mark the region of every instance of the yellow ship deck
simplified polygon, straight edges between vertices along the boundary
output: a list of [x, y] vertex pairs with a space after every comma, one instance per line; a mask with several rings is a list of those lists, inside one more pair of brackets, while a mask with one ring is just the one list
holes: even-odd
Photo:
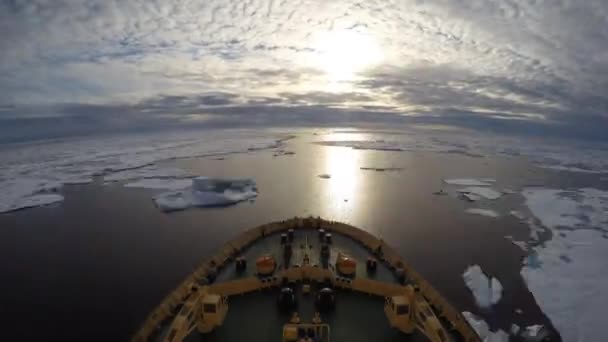
[[[328, 285], [335, 289], [335, 310], [321, 314], [322, 321], [332, 329], [327, 340], [338, 341], [481, 341], [459, 312], [455, 309], [427, 282], [383, 241], [360, 229], [341, 223], [312, 218], [305, 219], [295, 218], [289, 220], [267, 224], [247, 231], [225, 244], [215, 256], [205, 262], [166, 298], [148, 317], [132, 340], [137, 341], [172, 341], [176, 340], [199, 341], [282, 341], [284, 324], [289, 322], [292, 313], [277, 310], [277, 298], [281, 288], [288, 282], [292, 284], [298, 304], [296, 310], [303, 324], [312, 322], [315, 312], [314, 297], [320, 288]], [[383, 310], [386, 298], [404, 293], [406, 286], [415, 289], [416, 300], [431, 309], [446, 334], [436, 335], [433, 326], [423, 320], [415, 322], [417, 329], [412, 333], [405, 334], [391, 326]], [[227, 298], [228, 311], [223, 322], [210, 332], [203, 334], [196, 329], [196, 320], [201, 309], [196, 308], [201, 291]], [[338, 254], [348, 255], [357, 261], [355, 275], [351, 277], [342, 276], [335, 268]], [[277, 262], [276, 269], [271, 275], [262, 277], [256, 274], [256, 259], [264, 255], [272, 256]], [[292, 251], [290, 258], [284, 258], [284, 245], [281, 241], [291, 228], [293, 235], [289, 241]], [[320, 256], [325, 233], [331, 234], [328, 259]], [[371, 273], [366, 266], [367, 259], [377, 260], [377, 268]], [[246, 268], [238, 270], [234, 262], [239, 259], [246, 261]], [[303, 293], [303, 284], [310, 284], [310, 293]]]

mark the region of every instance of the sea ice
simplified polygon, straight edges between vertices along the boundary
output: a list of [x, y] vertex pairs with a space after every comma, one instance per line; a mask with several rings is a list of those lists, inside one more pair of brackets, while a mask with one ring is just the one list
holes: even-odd
[[544, 328], [544, 326], [542, 325], [533, 325], [525, 327], [523, 334], [526, 337], [531, 338], [538, 337], [542, 332]]
[[505, 239], [509, 240], [510, 242], [521, 249], [521, 250], [526, 251], [528, 250], [528, 247], [525, 241], [519, 241], [514, 239], [513, 236], [509, 235], [508, 235], [504, 237], [506, 238]]
[[63, 200], [62, 196], [54, 193], [62, 187], [62, 183], [53, 180], [26, 178], [19, 178], [1, 182], [0, 192], [0, 213], [12, 211], [55, 203]]
[[608, 173], [608, 144], [594, 142], [593, 144], [575, 143], [570, 140], [534, 140], [516, 137], [499, 137], [492, 135], [477, 134], [473, 137], [458, 133], [417, 127], [400, 129], [401, 134], [390, 134], [391, 140], [376, 139], [380, 133], [356, 131], [331, 133], [326, 136], [328, 140], [318, 142], [319, 144], [331, 146], [343, 146], [358, 149], [364, 149], [448, 153], [458, 153], [471, 156], [478, 156], [525, 157], [538, 166], [577, 172], [596, 173]]
[[608, 227], [608, 191], [588, 188], [573, 190], [562, 190], [538, 188], [526, 188], [522, 193], [531, 212], [543, 225], [551, 230], [553, 236], [542, 245], [533, 248], [521, 272], [522, 276], [539, 305], [566, 342], [589, 341], [605, 341], [605, 311], [608, 306], [608, 275], [606, 263], [608, 259], [608, 239], [602, 236]]
[[289, 156], [297, 154], [295, 153], [297, 152], [281, 150], [278, 150], [274, 152], [273, 157], [285, 156]]
[[463, 278], [467, 287], [471, 290], [478, 306], [482, 308], [488, 308], [492, 305], [497, 303], [501, 299], [503, 288], [501, 284], [497, 279], [493, 277], [489, 279], [478, 264], [468, 267], [463, 274]]
[[237, 130], [217, 130], [213, 131], [182, 131], [155, 133], [68, 139], [57, 141], [44, 142], [43, 146], [38, 142], [2, 145], [0, 151], [0, 190], [0, 213], [31, 206], [48, 204], [51, 200], [55, 202], [59, 201], [60, 195], [31, 198], [49, 192], [48, 186], [53, 183], [56, 188], [66, 184], [84, 184], [92, 182], [94, 176], [102, 176], [104, 182], [139, 180], [145, 178], [183, 178], [189, 176], [186, 172], [175, 168], [162, 166], [162, 161], [183, 158], [211, 156], [222, 156], [232, 153], [244, 153], [261, 149], [280, 148], [287, 137], [282, 137], [275, 133]]
[[477, 201], [482, 199], [482, 197], [478, 195], [470, 193], [461, 193], [461, 196], [468, 200], [468, 201], [473, 202]]
[[471, 313], [471, 312], [466, 311], [461, 313], [463, 314], [463, 315], [469, 324], [478, 335], [483, 338], [489, 334], [490, 330], [488, 324], [482, 319]]
[[484, 342], [508, 342], [509, 338], [508, 334], [501, 330], [494, 332], [490, 331], [488, 324], [482, 319], [469, 312], [466, 311], [462, 313], [469, 324], [475, 331], [482, 340]]
[[383, 168], [377, 167], [360, 167], [360, 170], [369, 171], [383, 172], [386, 171], [400, 171], [404, 168], [396, 167], [381, 167]]
[[380, 140], [363, 140], [359, 141], [327, 141], [319, 142], [319, 144], [330, 146], [334, 146], [349, 147], [354, 149], [363, 150], [393, 151], [404, 151], [404, 148], [402, 147], [400, 142], [396, 142]]
[[603, 174], [608, 173], [608, 171], [586, 169], [578, 167], [559, 165], [537, 165], [538, 167], [546, 169], [553, 169], [551, 170], [570, 172], [577, 173], [598, 174]]
[[135, 180], [150, 178], [184, 178], [190, 176], [189, 174], [181, 169], [173, 167], [162, 167], [155, 165], [149, 165], [140, 168], [124, 170], [105, 175], [103, 178], [105, 182], [115, 182]]
[[13, 202], [9, 208], [0, 207], [0, 212], [6, 212], [35, 207], [48, 205], [59, 202], [63, 202], [63, 196], [58, 194], [37, 194], [26, 197], [22, 197]]
[[525, 215], [519, 211], [513, 210], [512, 210], [508, 213], [512, 216], [520, 220], [525, 220]]
[[495, 181], [496, 180], [487, 178], [483, 179], [477, 179], [461, 178], [459, 179], [444, 179], [444, 182], [451, 185], [470, 186], [491, 186]]
[[256, 197], [258, 193], [255, 183], [252, 179], [226, 179], [202, 177], [192, 179], [190, 187], [182, 190], [163, 193], [155, 197], [154, 200], [160, 209], [167, 212], [171, 211], [182, 210], [191, 207], [210, 207], [227, 206]]
[[465, 210], [466, 213], [484, 216], [495, 218], [499, 217], [499, 214], [496, 212], [492, 210], [487, 209], [475, 208], [471, 208]]
[[188, 178], [183, 179], [165, 178], [147, 178], [128, 183], [123, 186], [127, 187], [136, 188], [158, 189], [173, 190], [177, 190], [184, 189], [192, 185], [192, 180]]
[[473, 187], [468, 187], [461, 189], [457, 191], [464, 194], [471, 194], [475, 195], [480, 196], [487, 199], [494, 200], [500, 198], [502, 195], [502, 193], [495, 190], [491, 188], [486, 187], [472, 186]]

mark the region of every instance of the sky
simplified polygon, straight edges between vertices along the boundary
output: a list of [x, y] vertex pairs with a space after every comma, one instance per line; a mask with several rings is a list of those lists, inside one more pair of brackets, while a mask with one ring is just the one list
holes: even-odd
[[134, 0], [130, 1], [56, 0], [0, 0], [0, 141], [112, 131], [156, 129], [166, 127], [309, 126], [385, 124], [442, 124], [493, 132], [608, 140], [608, 0], [375, 0], [357, 1], [335, 0]]

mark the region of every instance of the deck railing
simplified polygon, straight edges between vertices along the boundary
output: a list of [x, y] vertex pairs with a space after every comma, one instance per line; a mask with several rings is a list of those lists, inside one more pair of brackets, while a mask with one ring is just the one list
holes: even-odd
[[[371, 234], [348, 224], [316, 218], [296, 218], [288, 220], [269, 223], [248, 230], [231, 240], [225, 243], [218, 253], [198, 267], [150, 313], [137, 333], [133, 336], [133, 341], [140, 342], [148, 341], [149, 337], [153, 336], [163, 321], [173, 316], [178, 305], [184, 301], [191, 294], [193, 285], [205, 283], [207, 276], [212, 269], [223, 266], [228, 261], [257, 240], [265, 236], [285, 231], [291, 228], [312, 228], [319, 227], [332, 232], [347, 236], [369, 249], [371, 253], [381, 250], [382, 258], [394, 269], [400, 268], [404, 270], [408, 278], [437, 312], [441, 316], [451, 323], [453, 328], [461, 334], [466, 342], [476, 342], [480, 341], [479, 337], [460, 313], [452, 307], [446, 299], [427, 281], [407, 263], [403, 261], [393, 248]], [[243, 283], [228, 285], [225, 289], [227, 295], [239, 293], [244, 288], [254, 291], [261, 288], [276, 285], [268, 282], [264, 283], [258, 279], [245, 279]], [[350, 286], [359, 287], [369, 293], [378, 292], [378, 295], [397, 290], [389, 283], [380, 290], [374, 290], [362, 279], [355, 279]]]

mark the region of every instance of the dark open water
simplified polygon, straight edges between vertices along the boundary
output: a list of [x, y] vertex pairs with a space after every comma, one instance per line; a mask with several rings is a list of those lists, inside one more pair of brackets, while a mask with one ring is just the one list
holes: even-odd
[[[254, 203], [245, 202], [230, 208], [198, 209], [166, 214], [156, 209], [150, 197], [156, 191], [124, 188], [118, 184], [108, 185], [95, 184], [64, 187], [65, 200], [60, 206], [39, 208], [0, 215], [0, 325], [6, 340], [25, 340], [40, 339], [124, 341], [128, 339], [149, 311], [203, 259], [240, 231], [266, 222], [296, 216], [318, 215], [328, 219], [342, 220], [382, 236], [400, 251], [402, 255], [459, 309], [477, 312], [472, 295], [465, 287], [461, 275], [468, 265], [477, 264], [501, 281], [505, 289], [502, 300], [485, 316], [493, 327], [508, 331], [510, 325], [549, 324], [525, 286], [519, 274], [523, 252], [502, 237], [509, 234], [523, 240], [529, 235], [529, 228], [510, 215], [495, 219], [463, 213], [465, 208], [475, 206], [452, 197], [432, 195], [441, 187], [441, 178], [468, 177], [492, 177], [498, 180], [497, 187], [516, 188], [528, 184], [565, 185], [590, 185], [596, 180], [583, 176], [573, 178], [532, 168], [526, 161], [468, 157], [454, 154], [366, 151], [310, 144], [320, 137], [305, 134], [291, 141], [287, 149], [295, 151], [297, 155], [274, 157], [272, 150], [227, 156], [225, 160], [195, 159], [175, 161], [177, 165], [207, 176], [254, 177], [261, 193]], [[503, 211], [521, 206], [522, 198], [518, 195], [507, 195], [489, 205]], [[360, 167], [403, 167], [402, 171], [378, 172], [360, 170]], [[319, 179], [317, 174], [331, 173], [332, 179]], [[515, 314], [516, 308], [522, 308], [523, 314]]]

